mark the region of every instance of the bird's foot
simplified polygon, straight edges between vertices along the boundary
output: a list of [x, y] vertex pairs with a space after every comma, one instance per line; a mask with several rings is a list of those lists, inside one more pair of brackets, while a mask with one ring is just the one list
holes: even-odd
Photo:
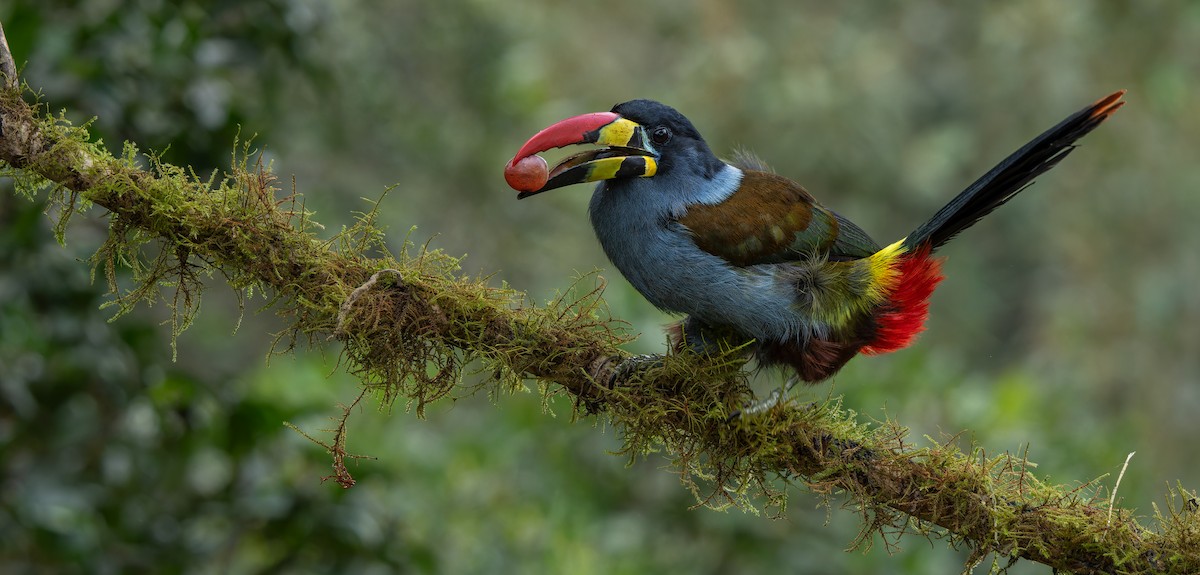
[[[655, 367], [662, 366], [664, 355], [655, 354], [634, 355], [626, 358], [612, 357], [605, 358], [603, 364], [593, 373], [597, 382], [603, 381], [605, 386], [611, 389], [617, 384], [628, 379], [630, 375]], [[617, 363], [610, 367], [613, 362]]]
[[799, 378], [793, 376], [788, 379], [782, 387], [774, 389], [769, 396], [762, 400], [751, 402], [743, 408], [734, 411], [728, 416], [727, 421], [732, 421], [742, 417], [754, 416], [767, 411], [786, 401], [788, 394], [791, 390], [798, 383]]

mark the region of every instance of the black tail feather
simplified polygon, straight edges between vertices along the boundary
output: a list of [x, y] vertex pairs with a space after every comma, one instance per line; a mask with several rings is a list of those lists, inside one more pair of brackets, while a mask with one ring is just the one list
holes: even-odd
[[1119, 99], [1125, 94], [1123, 90], [1106, 97], [1070, 116], [1013, 153], [968, 187], [906, 238], [905, 245], [911, 249], [927, 241], [933, 250], [938, 248], [1022, 191], [1037, 176], [1051, 169], [1074, 149], [1074, 142], [1094, 129], [1125, 103]]

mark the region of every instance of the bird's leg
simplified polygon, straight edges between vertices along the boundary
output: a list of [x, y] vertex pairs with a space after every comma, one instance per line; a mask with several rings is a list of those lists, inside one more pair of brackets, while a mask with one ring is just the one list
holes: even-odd
[[[731, 345], [737, 344], [740, 340], [735, 333], [727, 329], [715, 328], [691, 316], [673, 325], [668, 327], [668, 335], [673, 351], [677, 353], [688, 351], [702, 355], [716, 355], [721, 353]], [[622, 359], [614, 358], [610, 361], [620, 362], [608, 371], [608, 376], [602, 378], [608, 387], [624, 380], [634, 373], [661, 366], [665, 358], [663, 354], [644, 354]]]
[[719, 355], [732, 346], [739, 345], [749, 340], [730, 328], [714, 326], [697, 319], [692, 315], [683, 320], [668, 327], [668, 335], [673, 348], [677, 352], [688, 350], [700, 355]]

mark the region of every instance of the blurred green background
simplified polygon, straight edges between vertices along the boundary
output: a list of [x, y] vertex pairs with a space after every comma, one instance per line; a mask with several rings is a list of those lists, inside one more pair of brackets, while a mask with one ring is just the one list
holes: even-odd
[[[834, 381], [800, 393], [805, 400], [838, 393], [864, 418], [894, 417], [922, 435], [978, 441], [989, 453], [1029, 451], [1043, 477], [1070, 485], [1101, 476], [1110, 487], [1127, 453], [1137, 451], [1119, 491], [1124, 504], [1148, 516], [1172, 483], [1200, 487], [1196, 440], [1200, 427], [1200, 225], [1200, 2], [970, 3], [933, 0], [864, 3], [792, 2], [459, 2], [15, 0], [0, 4], [0, 18], [27, 82], [75, 121], [88, 121], [111, 148], [126, 139], [201, 171], [227, 166], [235, 133], [254, 134], [286, 185], [292, 178], [330, 234], [395, 183], [382, 209], [395, 243], [415, 224], [415, 237], [466, 259], [465, 272], [491, 274], [543, 302], [581, 273], [604, 269], [612, 311], [644, 335], [629, 351], [657, 352], [666, 321], [608, 267], [586, 220], [587, 189], [571, 188], [519, 203], [500, 177], [503, 164], [528, 136], [553, 121], [641, 96], [669, 102], [691, 118], [719, 154], [748, 147], [884, 242], [899, 238], [996, 161], [1066, 115], [1115, 89], [1129, 88], [1128, 106], [1034, 188], [953, 243], [927, 333], [908, 351], [853, 361]], [[332, 471], [322, 450], [280, 425], [287, 419], [316, 434], [357, 394], [356, 382], [337, 371], [333, 346], [265, 360], [278, 320], [268, 312], [249, 315], [235, 334], [237, 299], [215, 278], [197, 324], [180, 339], [179, 361], [171, 363], [164, 305], [110, 323], [83, 261], [104, 237], [102, 214], [74, 220], [66, 250], [53, 242], [42, 207], [13, 197], [8, 181], [0, 184], [0, 469], [0, 571], [7, 573], [947, 573], [959, 570], [967, 553], [909, 535], [890, 556], [880, 540], [867, 552], [845, 552], [860, 524], [854, 510], [817, 508], [818, 497], [796, 488], [782, 518], [700, 510], [659, 455], [626, 466], [612, 430], [570, 421], [568, 404], [543, 415], [536, 393], [437, 404], [423, 421], [400, 409], [361, 409], [351, 419], [349, 450], [378, 457], [351, 467], [360, 484], [347, 492], [320, 479]], [[1022, 563], [1012, 573], [1049, 573], [1048, 567]]]

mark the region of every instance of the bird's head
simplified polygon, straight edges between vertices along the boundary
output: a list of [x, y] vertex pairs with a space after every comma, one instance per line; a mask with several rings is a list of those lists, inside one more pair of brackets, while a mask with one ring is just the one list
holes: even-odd
[[[590, 113], [566, 119], [547, 127], [530, 138], [506, 166], [505, 175], [510, 185], [519, 191], [518, 198], [522, 199], [542, 192], [578, 183], [635, 178], [668, 178], [675, 173], [710, 178], [725, 166], [713, 153], [690, 121], [672, 107], [650, 100], [633, 100], [614, 106], [610, 112]], [[545, 170], [545, 162], [522, 162], [543, 151], [568, 146], [590, 144], [598, 147], [568, 156], [541, 177], [528, 177], [530, 171]]]

